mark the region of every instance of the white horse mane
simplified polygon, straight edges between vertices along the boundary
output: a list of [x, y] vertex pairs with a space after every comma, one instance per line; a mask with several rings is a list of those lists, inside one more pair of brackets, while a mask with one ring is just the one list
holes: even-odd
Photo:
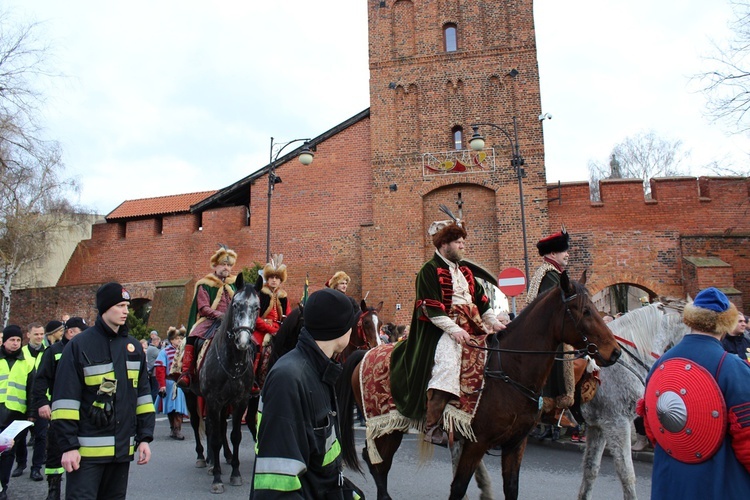
[[[671, 342], [678, 340], [675, 333], [671, 333], [682, 324], [681, 319], [681, 313], [684, 306], [684, 301], [660, 301], [627, 313], [611, 322], [608, 325], [614, 334], [635, 344], [635, 349], [626, 345], [625, 347], [635, 354], [650, 367], [656, 359], [650, 354], [661, 355]], [[654, 325], [658, 325], [655, 330]]]

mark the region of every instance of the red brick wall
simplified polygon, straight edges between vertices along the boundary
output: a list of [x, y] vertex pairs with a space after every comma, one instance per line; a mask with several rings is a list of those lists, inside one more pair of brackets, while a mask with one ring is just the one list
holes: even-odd
[[[549, 200], [561, 196], [561, 201], [549, 201], [550, 229], [556, 228], [564, 223], [571, 235], [571, 271], [574, 275], [586, 266], [594, 272], [588, 286], [594, 293], [616, 282], [634, 283], [658, 295], [684, 296], [708, 285], [723, 287], [732, 286], [742, 291], [742, 303], [750, 303], [750, 216], [749, 180], [744, 178], [730, 177], [703, 177], [697, 178], [651, 179], [652, 200], [645, 200], [640, 180], [607, 180], [600, 183], [602, 202], [590, 202], [587, 182], [563, 184], [560, 192], [556, 184], [547, 186]], [[717, 257], [731, 265], [731, 269], [712, 274], [714, 282], [697, 282], [695, 276], [683, 274], [683, 256]]]

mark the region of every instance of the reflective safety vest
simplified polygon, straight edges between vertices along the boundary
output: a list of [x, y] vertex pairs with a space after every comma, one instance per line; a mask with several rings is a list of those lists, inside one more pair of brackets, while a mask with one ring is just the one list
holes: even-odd
[[22, 346], [22, 350], [24, 354], [24, 358], [27, 360], [33, 360], [33, 368], [37, 370], [41, 362], [43, 351], [47, 348], [42, 344], [42, 349], [36, 353], [36, 357], [32, 352], [27, 343], [27, 345]]
[[26, 413], [27, 405], [27, 383], [29, 374], [34, 368], [34, 364], [28, 359], [23, 357], [16, 360], [10, 368], [7, 358], [0, 358], [0, 404], [4, 404], [7, 409], [21, 413]]

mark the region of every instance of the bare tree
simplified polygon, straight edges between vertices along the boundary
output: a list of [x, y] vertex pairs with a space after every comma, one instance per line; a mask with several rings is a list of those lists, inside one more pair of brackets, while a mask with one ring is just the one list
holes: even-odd
[[77, 190], [76, 182], [63, 176], [63, 166], [59, 145], [42, 137], [43, 132], [36, 122], [38, 107], [42, 102], [34, 84], [49, 74], [43, 65], [47, 48], [35, 41], [33, 34], [37, 25], [15, 25], [8, 12], [0, 12], [0, 319], [4, 327], [9, 319], [13, 281], [22, 267], [47, 256], [52, 242], [51, 233], [77, 219], [81, 211], [68, 200]]
[[696, 76], [704, 83], [703, 90], [708, 100], [707, 105], [711, 117], [729, 124], [732, 133], [745, 133], [750, 131], [750, 66], [750, 1], [746, 0], [730, 1], [734, 14], [734, 20], [729, 24], [731, 37], [724, 46], [714, 43], [716, 55], [710, 58], [715, 69]]
[[683, 166], [683, 162], [689, 157], [689, 152], [683, 152], [681, 140], [672, 141], [658, 137], [653, 131], [639, 133], [614, 146], [607, 164], [597, 161], [589, 161], [590, 183], [593, 200], [600, 200], [599, 185], [599, 180], [603, 179], [624, 178], [639, 178], [643, 180], [644, 192], [646, 196], [650, 198], [650, 188], [649, 179], [653, 177], [663, 177], [689, 174], [689, 169]]

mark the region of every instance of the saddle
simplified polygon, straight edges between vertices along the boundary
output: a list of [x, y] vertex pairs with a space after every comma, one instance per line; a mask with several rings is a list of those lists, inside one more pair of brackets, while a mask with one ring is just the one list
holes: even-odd
[[[205, 355], [211, 343], [211, 338], [204, 339], [199, 337], [194, 346], [194, 352], [197, 353], [194, 369], [193, 385], [199, 388], [199, 373], [202, 366]], [[184, 353], [184, 342], [175, 354], [168, 378], [175, 381], [179, 378], [182, 372], [182, 361]]]

